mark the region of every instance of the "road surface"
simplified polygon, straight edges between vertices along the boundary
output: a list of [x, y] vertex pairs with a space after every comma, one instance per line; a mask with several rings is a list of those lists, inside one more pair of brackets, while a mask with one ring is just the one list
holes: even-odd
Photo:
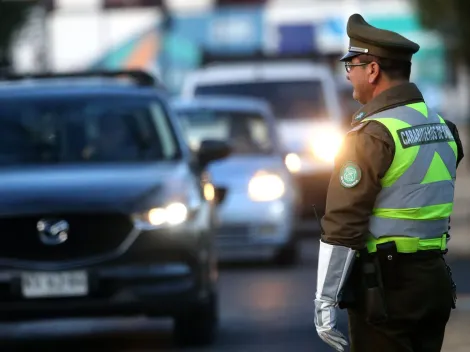
[[[223, 266], [220, 275], [221, 303], [221, 331], [216, 344], [210, 348], [194, 349], [186, 349], [181, 351], [227, 352], [292, 351], [301, 352], [305, 351], [326, 352], [333, 351], [318, 338], [313, 325], [313, 302], [316, 278], [317, 241], [307, 240], [303, 245], [302, 261], [296, 268], [284, 269], [261, 263]], [[4, 347], [6, 342], [11, 347], [37, 351], [39, 347], [49, 350], [66, 350], [135, 351], [180, 351], [172, 345], [171, 330], [171, 322], [163, 321], [150, 321], [143, 318], [133, 319], [83, 319], [48, 321], [32, 323], [19, 323], [0, 326], [0, 336]], [[470, 293], [470, 280], [466, 280], [466, 272], [470, 264], [470, 260], [460, 259], [452, 264], [461, 296]], [[346, 333], [346, 319], [343, 311], [340, 315], [340, 329]], [[452, 339], [459, 338], [459, 333], [454, 330]]]

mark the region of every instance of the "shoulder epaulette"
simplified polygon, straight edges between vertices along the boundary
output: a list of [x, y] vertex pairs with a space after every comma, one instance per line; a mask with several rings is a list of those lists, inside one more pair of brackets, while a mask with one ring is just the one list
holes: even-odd
[[357, 132], [364, 128], [369, 122], [370, 121], [365, 121], [355, 126], [349, 131], [347, 132], [350, 133]]

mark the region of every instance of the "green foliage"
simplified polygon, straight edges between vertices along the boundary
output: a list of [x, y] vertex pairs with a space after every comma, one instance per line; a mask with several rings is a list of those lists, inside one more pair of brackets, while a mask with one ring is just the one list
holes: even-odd
[[439, 31], [444, 37], [447, 45], [465, 61], [470, 67], [470, 46], [467, 44], [470, 37], [470, 0], [414, 0], [418, 11], [421, 22], [425, 27]]

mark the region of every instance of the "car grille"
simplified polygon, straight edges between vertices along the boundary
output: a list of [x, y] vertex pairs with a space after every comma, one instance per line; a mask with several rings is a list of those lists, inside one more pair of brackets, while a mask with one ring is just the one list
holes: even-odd
[[[0, 246], [0, 258], [8, 258], [21, 260], [44, 261], [64, 261], [81, 259], [108, 253], [116, 249], [127, 237], [133, 226], [131, 219], [127, 216], [119, 214], [74, 214], [68, 215], [56, 214], [52, 216], [30, 216], [22, 217], [0, 218], [1, 241]], [[55, 245], [47, 245], [42, 242], [37, 230], [38, 220], [45, 219], [51, 219], [66, 220], [69, 225], [68, 237], [65, 242]]]
[[250, 238], [250, 234], [251, 228], [245, 225], [232, 224], [230, 225], [225, 225], [218, 228], [217, 233], [218, 231], [217, 242], [220, 245], [236, 245], [245, 244], [249, 243]]

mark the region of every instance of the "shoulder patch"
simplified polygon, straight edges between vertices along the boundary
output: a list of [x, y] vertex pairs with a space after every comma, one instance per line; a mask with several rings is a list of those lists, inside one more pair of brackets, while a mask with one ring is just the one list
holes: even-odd
[[340, 174], [339, 176], [341, 185], [346, 188], [352, 188], [356, 186], [360, 181], [362, 177], [362, 172], [360, 168], [356, 163], [349, 161], [345, 163], [344, 163], [342, 167], [341, 166]]
[[355, 120], [357, 121], [360, 120], [365, 116], [365, 112], [361, 112], [355, 116], [354, 119]]

